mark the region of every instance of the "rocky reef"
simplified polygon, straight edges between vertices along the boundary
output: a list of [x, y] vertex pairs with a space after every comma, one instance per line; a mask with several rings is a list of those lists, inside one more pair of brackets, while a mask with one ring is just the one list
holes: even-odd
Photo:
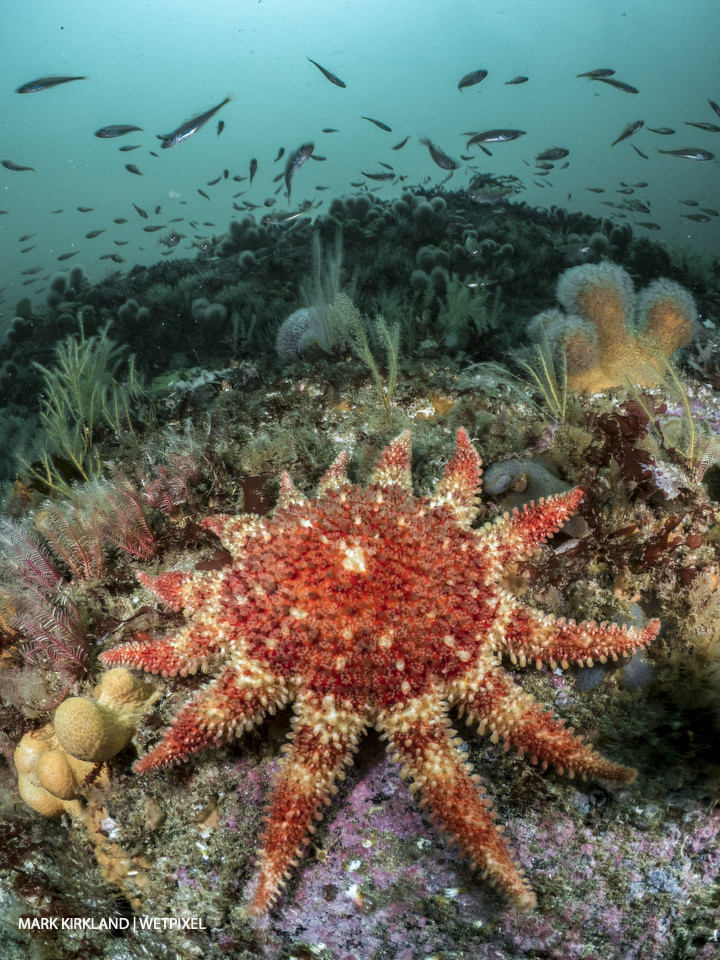
[[[718, 948], [720, 656], [717, 588], [720, 581], [720, 408], [719, 277], [717, 263], [693, 275], [684, 259], [610, 221], [530, 208], [512, 195], [487, 204], [466, 194], [410, 192], [390, 203], [368, 194], [334, 200], [324, 220], [290, 227], [244, 219], [207, 245], [194, 261], [170, 261], [91, 285], [78, 268], [49, 283], [43, 303], [22, 302], [0, 352], [0, 386], [6, 399], [0, 429], [16, 456], [4, 466], [4, 518], [0, 532], [0, 770], [3, 925], [0, 940], [7, 957], [222, 957], [310, 960], [432, 957], [715, 958]], [[557, 621], [646, 624], [660, 619], [661, 633], [631, 658], [517, 670], [525, 689], [613, 761], [638, 771], [633, 784], [572, 780], [505, 749], [504, 738], [470, 734], [459, 749], [493, 800], [516, 863], [533, 880], [538, 906], [525, 915], [507, 904], [436, 830], [372, 731], [365, 737], [270, 913], [256, 918], [247, 911], [265, 809], [292, 722], [288, 706], [180, 765], [137, 774], [132, 766], [154, 748], [183, 703], [216, 675], [217, 663], [163, 677], [102, 670], [100, 656], [124, 643], [151, 643], [182, 632], [192, 611], [156, 601], [146, 587], [154, 574], [223, 580], [233, 560], [204, 518], [253, 514], [247, 524], [260, 531], [277, 501], [311, 494], [343, 449], [350, 481], [367, 486], [384, 448], [406, 430], [413, 434], [412, 489], [430, 498], [465, 428], [487, 470], [474, 530], [528, 501], [582, 488], [577, 515], [537, 554], [508, 563], [502, 589]], [[602, 286], [615, 296], [614, 329], [631, 341], [624, 353], [655, 363], [649, 380], [616, 363], [612, 382], [574, 379], [574, 346], [546, 329], [552, 350], [536, 350], [529, 324], [554, 301], [560, 277], [559, 301], [580, 326], [592, 322], [587, 300]], [[19, 918], [116, 917], [119, 929], [20, 930]], [[283, 322], [304, 310], [292, 349], [275, 349]], [[594, 365], [607, 366], [600, 336], [582, 327]], [[188, 921], [154, 931], [134, 922], [147, 917]], [[641, 337], [630, 301], [643, 313], [656, 347]]]

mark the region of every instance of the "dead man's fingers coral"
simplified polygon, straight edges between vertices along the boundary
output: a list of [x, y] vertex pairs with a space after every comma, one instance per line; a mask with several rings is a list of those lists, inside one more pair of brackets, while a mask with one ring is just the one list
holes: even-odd
[[528, 329], [541, 348], [547, 342], [553, 352], [555, 363], [560, 363], [566, 373], [568, 387], [582, 393], [591, 393], [613, 388], [634, 385], [656, 385], [666, 374], [667, 362], [674, 352], [692, 338], [697, 311], [692, 296], [680, 286], [666, 279], [657, 280], [636, 297], [631, 277], [619, 265], [609, 262], [572, 267], [562, 274], [557, 284], [557, 297], [567, 313], [549, 309], [535, 317]]
[[654, 281], [638, 295], [637, 310], [642, 335], [656, 344], [665, 358], [669, 358], [675, 351], [689, 342], [695, 333], [695, 322], [698, 315], [697, 307], [693, 297], [686, 289], [674, 282], [663, 278]]

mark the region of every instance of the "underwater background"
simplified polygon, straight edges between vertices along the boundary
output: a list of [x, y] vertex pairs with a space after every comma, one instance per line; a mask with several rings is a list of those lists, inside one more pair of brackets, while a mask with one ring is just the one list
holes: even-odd
[[[176, 958], [279, 960], [720, 960], [720, 180], [720, 7], [709, 0], [519, 0], [515, 3], [246, 0], [7, 3], [3, 3], [0, 103], [0, 955], [37, 960]], [[348, 768], [317, 789], [323, 816], [295, 853], [259, 855], [264, 830], [282, 831], [310, 778], [289, 742], [295, 705], [320, 674], [348, 684], [357, 705], [367, 692], [345, 661], [365, 663], [369, 635], [381, 650], [401, 630], [410, 675], [435, 677], [441, 707], [409, 716], [451, 730], [454, 753], [430, 799], [411, 750], [400, 763], [371, 721]], [[210, 702], [208, 727], [188, 725], [198, 751], [173, 738], [173, 720], [203, 688]], [[355, 546], [334, 554], [346, 496], [371, 516]], [[244, 694], [214, 695], [226, 668], [238, 684], [256, 677], [262, 709], [243, 727]], [[483, 675], [515, 692], [469, 711], [462, 697]], [[480, 594], [460, 656], [451, 655], [457, 620]], [[401, 690], [403, 659], [372, 676]], [[481, 818], [491, 802], [479, 850], [463, 813]], [[336, 715], [324, 702], [316, 726], [334, 737]], [[453, 787], [470, 766], [480, 780], [463, 797]], [[485, 877], [483, 850], [500, 850], [502, 867]], [[167, 653], [188, 629], [197, 647]], [[362, 580], [377, 544], [386, 557]], [[511, 512], [535, 502], [532, 524]]]

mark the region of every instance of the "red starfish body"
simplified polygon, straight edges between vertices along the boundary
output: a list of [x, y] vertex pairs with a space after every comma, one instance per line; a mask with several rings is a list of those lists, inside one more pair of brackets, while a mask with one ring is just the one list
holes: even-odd
[[454, 454], [430, 497], [414, 497], [411, 482], [411, 438], [407, 431], [385, 449], [367, 486], [351, 485], [344, 470], [348, 455], [342, 453], [320, 481], [317, 498], [306, 499], [283, 474], [278, 505], [272, 518], [216, 516], [204, 521], [233, 556], [233, 564], [218, 571], [137, 576], [166, 606], [187, 611], [188, 623], [177, 635], [128, 644], [102, 654], [104, 664], [133, 666], [165, 675], [212, 672], [215, 677], [180, 710], [161, 742], [135, 765], [138, 772], [148, 772], [243, 733], [262, 721], [267, 713], [292, 701], [295, 716], [267, 815], [252, 911], [259, 914], [271, 906], [357, 748], [364, 731], [373, 725], [386, 740], [402, 775], [463, 852], [520, 908], [531, 909], [537, 900], [494, 822], [490, 805], [462, 753], [447, 713], [452, 706], [536, 763], [555, 765], [562, 772], [629, 782], [636, 773], [602, 758], [519, 687], [500, 664], [503, 651], [518, 663], [584, 664], [628, 653], [650, 641], [659, 628], [656, 620], [641, 629], [551, 618], [521, 603], [502, 586], [507, 567], [531, 553], [561, 526], [583, 497], [580, 489], [537, 503], [474, 531], [481, 462], [465, 431], [460, 429]]

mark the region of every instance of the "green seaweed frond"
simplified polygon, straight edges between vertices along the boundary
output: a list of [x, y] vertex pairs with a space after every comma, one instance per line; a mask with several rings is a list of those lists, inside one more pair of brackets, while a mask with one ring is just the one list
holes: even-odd
[[500, 324], [503, 312], [502, 297], [502, 288], [497, 286], [491, 296], [489, 280], [467, 281], [443, 269], [445, 283], [445, 296], [440, 302], [437, 320], [438, 326], [443, 333], [446, 345], [458, 348], [463, 347], [471, 336], [478, 336], [487, 330], [497, 328]]
[[546, 405], [555, 419], [565, 422], [567, 403], [567, 375], [565, 358], [561, 355], [559, 372], [556, 366], [552, 351], [547, 343], [538, 346], [534, 362], [521, 361], [521, 365], [529, 372], [539, 389]]
[[[333, 312], [339, 313], [342, 319], [335, 322], [342, 324], [343, 336], [352, 351], [369, 369], [379, 396], [389, 417], [391, 417], [391, 400], [397, 384], [399, 345], [399, 323], [388, 325], [382, 315], [378, 315], [371, 324], [362, 316], [357, 308], [346, 294], [339, 293], [333, 306]], [[387, 382], [384, 383], [372, 348], [371, 339], [376, 341], [383, 351], [387, 365]]]
[[86, 338], [81, 321], [78, 335], [68, 337], [55, 348], [55, 364], [51, 367], [35, 364], [43, 376], [44, 404], [40, 416], [45, 442], [39, 466], [24, 463], [31, 476], [49, 489], [68, 494], [71, 485], [56, 461], [64, 461], [71, 473], [86, 482], [98, 478], [101, 472], [101, 461], [95, 445], [98, 430], [103, 426], [109, 427], [119, 436], [134, 435], [130, 407], [139, 408], [146, 399], [132, 356], [128, 361], [127, 380], [120, 384], [115, 377], [126, 358], [126, 350], [108, 337], [109, 323], [99, 333]]
[[[709, 443], [702, 444], [699, 430], [690, 405], [688, 394], [673, 365], [664, 355], [658, 355], [658, 361], [663, 363], [666, 376], [664, 382], [671, 389], [683, 408], [682, 425], [682, 448], [675, 445], [675, 449], [685, 462], [688, 468], [699, 481], [707, 468], [714, 461], [714, 457], [707, 457]], [[648, 407], [641, 395], [636, 394], [636, 398], [648, 418], [649, 422], [662, 437], [663, 433], [653, 413]]]
[[697, 432], [687, 393], [674, 368], [667, 358], [663, 357], [666, 370], [681, 402], [684, 412], [684, 424], [687, 441], [686, 451], [680, 451], [687, 461], [690, 468], [695, 468], [696, 449], [697, 443]]

